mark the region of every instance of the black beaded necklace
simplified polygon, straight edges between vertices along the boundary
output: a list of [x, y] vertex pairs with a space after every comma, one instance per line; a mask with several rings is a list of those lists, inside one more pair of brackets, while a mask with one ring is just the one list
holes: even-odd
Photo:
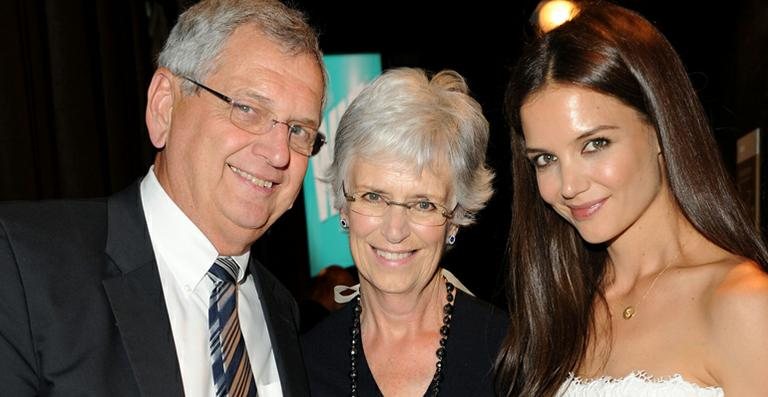
[[[453, 311], [454, 296], [453, 294], [454, 288], [453, 284], [445, 280], [447, 302], [443, 308], [443, 324], [440, 329], [441, 336], [436, 354], [437, 358], [436, 369], [433, 379], [428, 388], [427, 395], [431, 390], [431, 395], [434, 397], [438, 396], [439, 390], [439, 385], [442, 378], [443, 364], [446, 354], [446, 347]], [[355, 300], [355, 305], [353, 309], [353, 324], [351, 330], [351, 345], [350, 349], [351, 369], [350, 373], [351, 383], [351, 397], [358, 397], [358, 390], [357, 386], [358, 374], [358, 368], [357, 363], [362, 343], [361, 339], [360, 314], [362, 311], [360, 295]]]

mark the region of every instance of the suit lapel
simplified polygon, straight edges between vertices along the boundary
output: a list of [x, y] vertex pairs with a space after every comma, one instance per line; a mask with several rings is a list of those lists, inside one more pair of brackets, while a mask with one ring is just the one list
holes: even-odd
[[297, 331], [296, 305], [291, 296], [277, 284], [277, 280], [255, 259], [252, 252], [250, 259], [249, 269], [254, 278], [256, 287], [261, 301], [261, 306], [267, 320], [267, 325], [284, 396], [289, 397], [293, 396], [302, 397], [309, 395], [304, 364], [299, 346], [299, 341]]
[[149, 237], [139, 195], [139, 186], [137, 182], [126, 190], [111, 197], [108, 202], [108, 233], [106, 247], [107, 260], [120, 270], [119, 276], [105, 279], [103, 283], [132, 368], [141, 393], [147, 396], [183, 396], [183, 389], [176, 351], [156, 262]]

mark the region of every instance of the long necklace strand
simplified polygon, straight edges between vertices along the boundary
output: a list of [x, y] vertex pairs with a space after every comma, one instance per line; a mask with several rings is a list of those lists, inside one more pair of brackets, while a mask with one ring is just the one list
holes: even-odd
[[[448, 338], [453, 311], [454, 297], [454, 285], [446, 280], [445, 282], [447, 303], [443, 306], [443, 321], [439, 332], [441, 336], [436, 353], [437, 360], [435, 373], [428, 389], [433, 397], [439, 396], [439, 385], [443, 375], [443, 370], [446, 353], [447, 340]], [[350, 373], [351, 383], [351, 397], [358, 397], [358, 357], [361, 351], [360, 346], [362, 346], [360, 320], [360, 314], [362, 311], [360, 295], [355, 300], [355, 305], [353, 309], [353, 323], [351, 329], [351, 342], [350, 353], [351, 369]]]

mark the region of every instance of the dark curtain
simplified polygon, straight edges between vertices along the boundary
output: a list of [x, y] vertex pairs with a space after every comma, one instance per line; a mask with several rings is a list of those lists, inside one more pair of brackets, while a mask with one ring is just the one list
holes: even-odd
[[155, 53], [167, 35], [166, 10], [171, 16], [176, 14], [176, 6], [147, 1], [36, 1], [17, 0], [2, 2], [0, 14], [4, 16], [0, 29], [2, 58], [0, 118], [0, 200], [103, 196], [123, 188], [145, 172], [154, 155], [144, 124], [145, 92], [154, 68]]

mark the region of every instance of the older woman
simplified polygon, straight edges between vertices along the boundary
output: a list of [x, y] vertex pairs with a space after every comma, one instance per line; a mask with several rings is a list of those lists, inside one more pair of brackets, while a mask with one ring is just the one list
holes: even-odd
[[375, 395], [398, 396], [479, 396], [492, 395], [492, 366], [506, 328], [506, 316], [499, 310], [459, 290], [442, 275], [440, 260], [447, 247], [456, 242], [459, 228], [472, 222], [472, 215], [481, 209], [492, 194], [492, 173], [484, 163], [488, 137], [488, 125], [477, 102], [469, 96], [465, 80], [454, 71], [443, 71], [431, 77], [416, 69], [393, 69], [380, 76], [353, 101], [341, 120], [336, 137], [334, 159], [328, 176], [337, 194], [336, 205], [341, 214], [341, 226], [348, 230], [352, 254], [360, 276], [359, 296], [344, 308], [332, 315], [304, 337], [304, 350], [312, 392], [314, 396]]

